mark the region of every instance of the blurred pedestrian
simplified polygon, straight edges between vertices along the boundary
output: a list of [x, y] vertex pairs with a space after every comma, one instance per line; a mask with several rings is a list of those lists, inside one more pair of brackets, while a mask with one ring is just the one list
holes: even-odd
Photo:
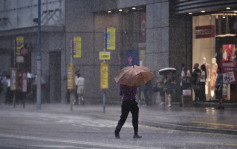
[[138, 135], [138, 125], [139, 109], [138, 104], [136, 101], [137, 87], [135, 86], [120, 85], [120, 96], [122, 97], [121, 112], [120, 120], [119, 120], [115, 130], [115, 136], [118, 140], [120, 137], [119, 132], [120, 132], [128, 116], [129, 112], [131, 112], [132, 116], [132, 122], [134, 130], [134, 134], [133, 139], [142, 138], [142, 136]]
[[207, 77], [206, 73], [206, 69], [205, 65], [201, 65], [201, 69], [200, 84], [200, 99], [198, 100], [202, 101], [206, 101], [205, 86], [206, 79]]
[[80, 75], [82, 74], [78, 73], [77, 76], [76, 84], [77, 88], [78, 102], [78, 104], [81, 104], [82, 101], [82, 104], [85, 104], [84, 97], [83, 98], [84, 93], [85, 89], [84, 91], [85, 85], [85, 78]]
[[165, 96], [164, 87], [166, 80], [164, 76], [163, 75], [159, 75], [157, 82], [158, 80], [157, 84], [159, 84], [157, 86], [159, 90], [160, 94], [159, 95], [161, 100], [160, 105], [165, 106]]
[[191, 80], [191, 75], [189, 70], [185, 67], [183, 70], [183, 74], [182, 72], [180, 80], [181, 90], [181, 103], [182, 107], [184, 103], [184, 98], [183, 91], [186, 90], [190, 90], [191, 92], [191, 82], [190, 78]]
[[196, 63], [194, 65], [194, 71], [192, 73], [191, 79], [193, 90], [194, 88], [195, 97], [195, 101], [201, 100], [200, 99], [200, 82], [201, 70], [199, 69], [199, 65], [200, 64]]
[[147, 82], [144, 87], [144, 92], [145, 100], [145, 104], [148, 106], [152, 104], [152, 85], [151, 80]]
[[220, 109], [224, 109], [222, 94], [223, 82], [223, 75], [221, 73], [221, 69], [219, 66], [217, 70], [217, 75], [215, 87], [215, 91], [216, 99], [218, 99], [219, 103], [219, 106], [216, 108]]
[[173, 72], [169, 72], [169, 73], [166, 80], [164, 87], [164, 91], [165, 91], [168, 97], [168, 105], [166, 106], [171, 107], [172, 98], [172, 94], [174, 89], [174, 87], [176, 83], [175, 78], [172, 73]]
[[13, 98], [13, 94], [10, 88], [11, 84], [10, 83], [10, 75], [7, 75], [6, 78], [6, 83], [7, 87], [5, 97], [5, 103], [9, 103], [8, 104], [12, 102]]

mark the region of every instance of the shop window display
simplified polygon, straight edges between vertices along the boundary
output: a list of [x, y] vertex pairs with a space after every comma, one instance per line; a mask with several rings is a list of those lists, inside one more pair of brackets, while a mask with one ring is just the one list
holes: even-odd
[[[205, 65], [206, 69], [206, 74], [207, 74], [205, 90], [207, 101], [211, 101], [216, 100], [215, 93], [215, 84], [217, 75], [217, 71], [218, 67], [222, 67], [223, 62], [230, 63], [235, 62], [232, 64], [236, 66], [226, 66], [226, 72], [221, 72], [226, 74], [222, 75], [228, 77], [237, 80], [237, 67], [237, 63], [235, 63], [236, 55], [237, 51], [235, 49], [237, 41], [237, 16], [230, 15], [225, 17], [225, 18], [220, 15], [222, 14], [210, 14], [208, 15], [193, 16], [193, 33], [192, 62], [193, 64], [198, 63], [202, 65]], [[237, 81], [236, 82], [232, 82], [226, 83], [224, 89], [225, 89], [226, 97], [222, 97], [237, 103]], [[234, 70], [230, 73], [230, 69]], [[230, 74], [234, 74], [232, 78]]]

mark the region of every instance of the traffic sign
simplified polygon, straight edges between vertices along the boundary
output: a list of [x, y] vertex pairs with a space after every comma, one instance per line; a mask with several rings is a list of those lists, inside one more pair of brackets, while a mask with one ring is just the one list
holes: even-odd
[[99, 51], [99, 59], [102, 60], [110, 60], [110, 52], [101, 51], [100, 53]]

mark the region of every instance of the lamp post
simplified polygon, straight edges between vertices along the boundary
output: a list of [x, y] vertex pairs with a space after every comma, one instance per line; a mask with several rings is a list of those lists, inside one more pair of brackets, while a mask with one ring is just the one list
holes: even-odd
[[37, 103], [37, 109], [40, 110], [41, 108], [41, 46], [40, 48], [41, 44], [41, 0], [38, 0], [38, 37], [37, 35], [38, 39], [38, 48], [37, 63], [37, 100], [36, 105]]

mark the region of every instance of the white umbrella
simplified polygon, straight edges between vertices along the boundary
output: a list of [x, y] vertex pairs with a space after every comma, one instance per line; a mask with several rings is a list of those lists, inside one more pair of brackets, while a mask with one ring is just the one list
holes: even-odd
[[159, 70], [159, 74], [162, 75], [168, 75], [169, 72], [176, 73], [176, 69], [171, 67], [166, 67], [168, 68], [163, 68]]

